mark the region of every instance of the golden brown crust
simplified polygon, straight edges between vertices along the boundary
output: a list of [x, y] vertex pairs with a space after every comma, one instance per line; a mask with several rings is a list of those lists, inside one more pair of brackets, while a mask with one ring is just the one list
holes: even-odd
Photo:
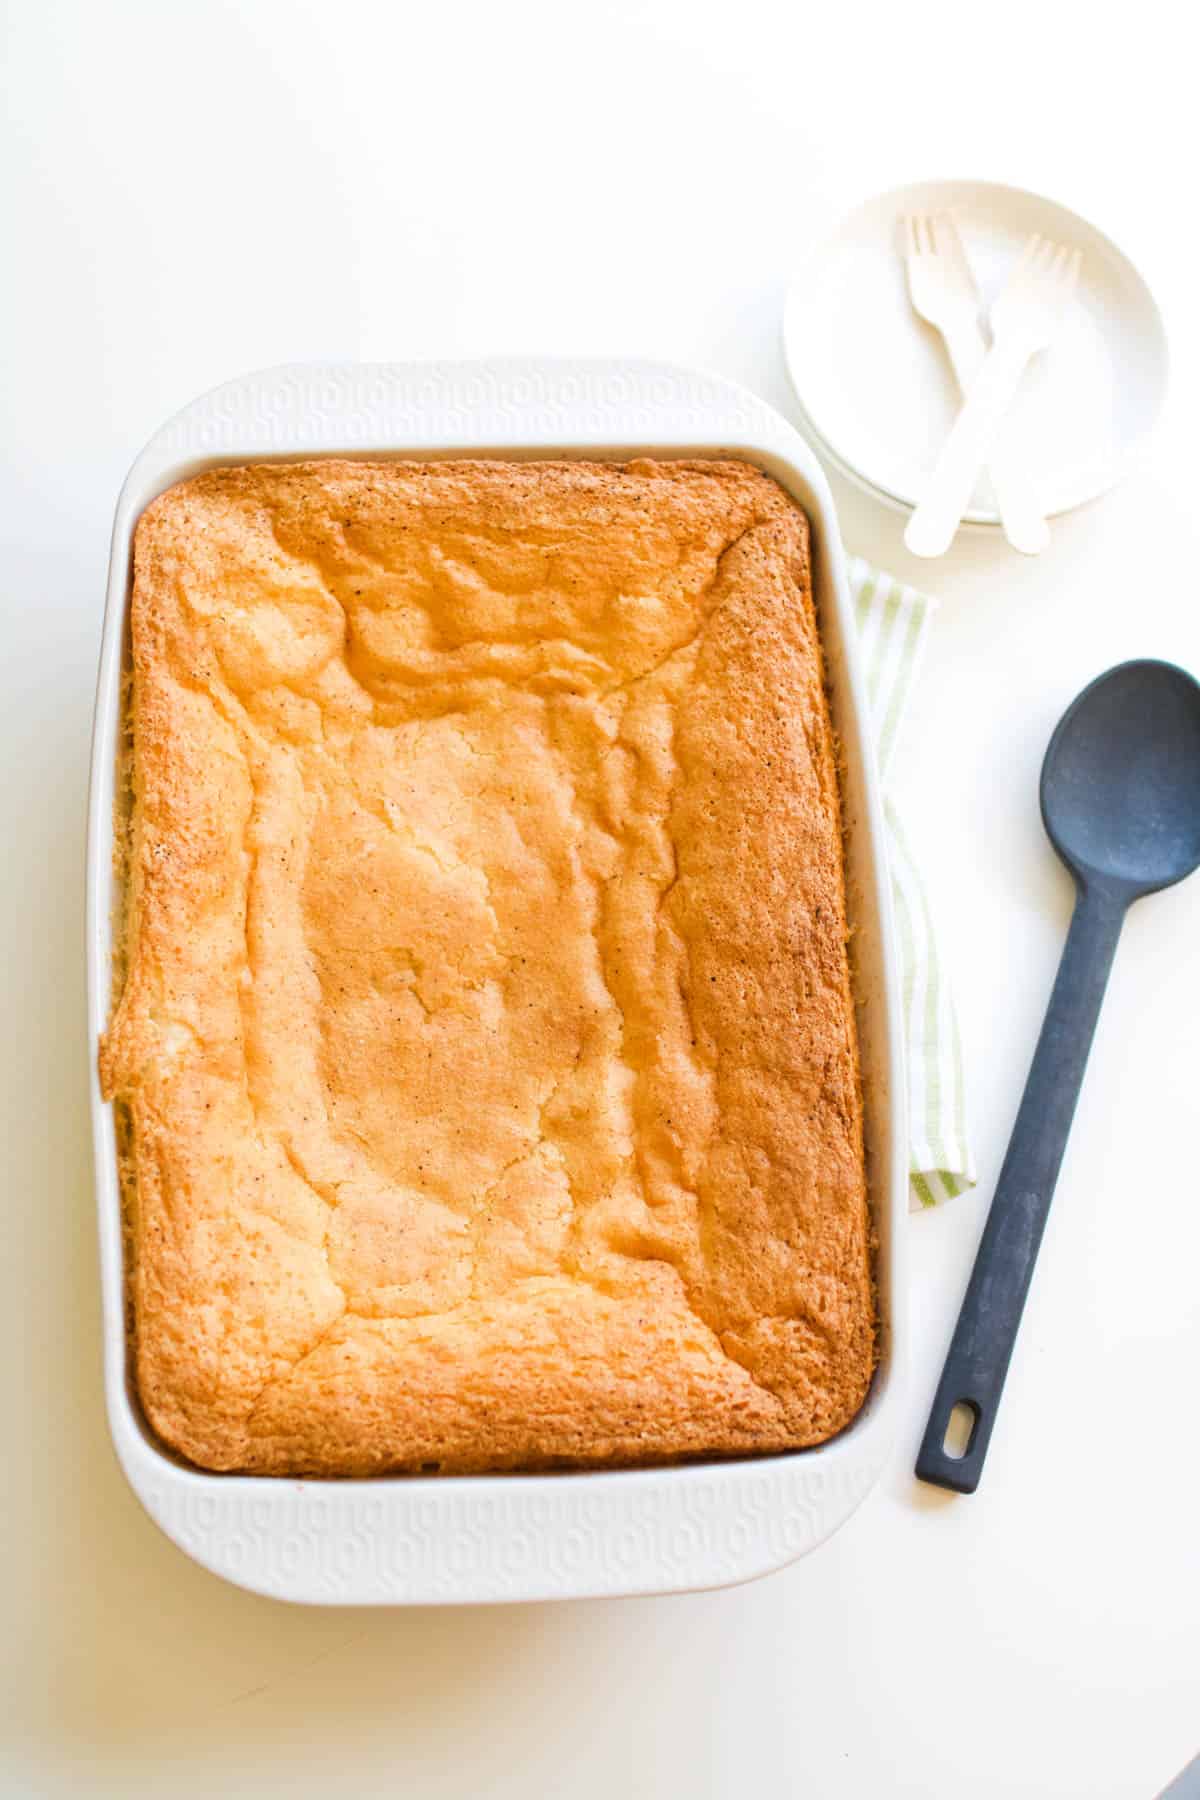
[[330, 462], [217, 470], [169, 490], [138, 523], [132, 608], [134, 775], [127, 974], [101, 1058], [105, 1090], [126, 1108], [137, 1381], [148, 1418], [165, 1441], [201, 1466], [278, 1474], [533, 1468], [777, 1450], [821, 1441], [850, 1420], [866, 1393], [875, 1352], [857, 1056], [848, 974], [838, 798], [802, 514], [770, 479], [741, 463]]

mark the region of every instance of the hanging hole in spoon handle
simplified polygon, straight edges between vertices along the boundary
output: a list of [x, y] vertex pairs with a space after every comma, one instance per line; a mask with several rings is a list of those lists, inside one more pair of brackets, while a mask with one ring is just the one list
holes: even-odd
[[[1123, 920], [1131, 895], [1118, 886], [1081, 887], [1056, 981], [988, 1218], [914, 1471], [920, 1479], [965, 1494], [974, 1493], [980, 1479]], [[971, 1409], [975, 1420], [962, 1456], [946, 1451], [946, 1437], [956, 1405]]]
[[961, 1394], [956, 1400], [948, 1397], [957, 1390], [955, 1382], [946, 1378], [950, 1372], [948, 1364], [931, 1415], [916, 1468], [919, 1478], [964, 1494], [974, 1492], [978, 1482], [986, 1449], [986, 1434], [981, 1438], [980, 1429], [981, 1409], [978, 1402]]

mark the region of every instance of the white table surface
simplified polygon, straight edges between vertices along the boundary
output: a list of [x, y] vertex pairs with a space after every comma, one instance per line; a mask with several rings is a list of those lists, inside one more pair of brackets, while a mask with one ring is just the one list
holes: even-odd
[[[1200, 883], [1144, 903], [1129, 922], [982, 1490], [966, 1501], [916, 1485], [910, 1467], [1053, 973], [1071, 896], [1038, 827], [1035, 776], [1051, 724], [1085, 679], [1128, 654], [1160, 654], [1200, 668], [1200, 540], [1195, 423], [1200, 383], [1194, 75], [1174, 4], [1141, 3], [1118, 30], [1084, 6], [844, 5], [458, 0], [458, 4], [20, 0], [7, 9], [1, 183], [10, 274], [0, 288], [5, 359], [3, 518], [2, 1095], [9, 1176], [0, 1271], [1, 1472], [0, 1793], [122, 1796], [600, 1796], [1028, 1797], [1149, 1800], [1200, 1746], [1198, 1519]], [[188, 1563], [143, 1516], [114, 1467], [102, 1412], [82, 995], [82, 850], [88, 733], [111, 509], [130, 458], [168, 412], [227, 375], [274, 361], [544, 351], [645, 352], [726, 371], [790, 410], [777, 330], [786, 277], [813, 234], [845, 201], [905, 178], [962, 173], [1008, 177], [1077, 204], [1139, 257], [1166, 307], [1175, 357], [1170, 409], [1149, 463], [1117, 493], [1057, 526], [1049, 554], [1028, 563], [977, 537], [932, 569], [904, 556], [896, 519], [839, 486], [847, 543], [945, 599], [900, 777], [961, 1001], [982, 1184], [975, 1195], [912, 1223], [916, 1341], [906, 1422], [889, 1475], [842, 1534], [806, 1562], [741, 1590], [662, 1600], [438, 1612], [295, 1611], [233, 1590]]]

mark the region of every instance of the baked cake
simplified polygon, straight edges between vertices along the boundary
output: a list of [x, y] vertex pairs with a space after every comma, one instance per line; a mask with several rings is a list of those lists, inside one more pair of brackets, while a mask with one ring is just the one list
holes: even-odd
[[280, 1475], [533, 1469], [631, 1464], [784, 1450], [821, 1442], [853, 1418], [873, 1373], [874, 1326], [856, 1031], [849, 983], [839, 795], [802, 512], [770, 478], [741, 462], [324, 461], [218, 469], [169, 489], [145, 511], [135, 535], [125, 949], [101, 1076], [118, 1108], [136, 1382], [149, 1424], [168, 1446], [202, 1468]]

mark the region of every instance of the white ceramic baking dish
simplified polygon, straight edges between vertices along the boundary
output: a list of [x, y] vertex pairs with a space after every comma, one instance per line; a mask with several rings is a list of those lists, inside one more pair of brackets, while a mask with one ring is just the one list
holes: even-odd
[[[115, 519], [94, 729], [87, 870], [88, 996], [108, 1414], [117, 1454], [135, 1493], [164, 1532], [199, 1563], [241, 1586], [277, 1598], [313, 1603], [464, 1603], [671, 1592], [729, 1584], [768, 1572], [813, 1549], [849, 1516], [875, 1480], [891, 1441], [906, 1336], [903, 1258], [907, 1183], [895, 961], [880, 799], [843, 557], [831, 496], [813, 453], [783, 419], [751, 394], [721, 379], [666, 365], [609, 361], [508, 361], [454, 364], [292, 366], [257, 373], [222, 386], [184, 409], [150, 440], [124, 483]], [[878, 1240], [882, 1357], [866, 1406], [848, 1429], [823, 1447], [796, 1454], [641, 1471], [492, 1477], [305, 1481], [213, 1475], [186, 1466], [157, 1443], [140, 1414], [127, 1355], [120, 1197], [112, 1113], [99, 1094], [95, 1052], [109, 1009], [114, 908], [113, 817], [133, 528], [142, 509], [167, 486], [214, 464], [326, 455], [623, 457], [741, 455], [769, 472], [801, 501], [814, 527], [816, 586], [836, 726], [844, 749], [849, 888], [862, 1038], [870, 1183]]]

